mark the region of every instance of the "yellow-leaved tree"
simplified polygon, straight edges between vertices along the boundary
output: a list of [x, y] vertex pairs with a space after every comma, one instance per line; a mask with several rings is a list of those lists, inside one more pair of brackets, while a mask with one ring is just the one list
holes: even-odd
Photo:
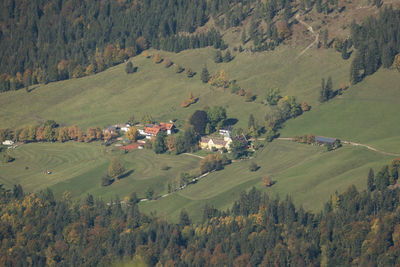
[[131, 126], [127, 132], [126, 131], [126, 136], [129, 140], [136, 141], [136, 140], [138, 136], [138, 132], [136, 128], [137, 127], [132, 126], [132, 128]]

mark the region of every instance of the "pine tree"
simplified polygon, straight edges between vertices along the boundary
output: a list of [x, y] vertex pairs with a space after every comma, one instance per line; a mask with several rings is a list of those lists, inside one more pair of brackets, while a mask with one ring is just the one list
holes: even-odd
[[226, 62], [226, 63], [231, 61], [232, 59], [232, 58], [231, 54], [229, 50], [228, 49], [224, 56], [223, 61]]
[[367, 185], [368, 190], [371, 192], [375, 189], [374, 173], [372, 168], [370, 168], [368, 176]]
[[326, 84], [325, 91], [325, 101], [326, 101], [333, 97], [333, 84], [331, 76], [329, 76]]
[[223, 61], [222, 54], [220, 50], [217, 50], [217, 51], [214, 57], [214, 62], [217, 63], [221, 63]]
[[167, 149], [166, 143], [165, 140], [166, 135], [163, 131], [159, 131], [154, 142], [153, 148], [155, 152], [155, 153], [159, 154], [164, 153]]
[[241, 37], [242, 44], [245, 45], [247, 41], [246, 31], [247, 30], [243, 29]]
[[253, 114], [250, 114], [249, 116], [248, 125], [248, 129], [250, 129], [252, 127], [256, 128], [255, 127], [255, 120]]
[[209, 73], [205, 65], [202, 70], [201, 77], [201, 79], [203, 83], [207, 83], [209, 81], [210, 77]]
[[325, 80], [323, 77], [321, 81], [321, 86], [319, 100], [321, 103], [326, 101], [326, 91]]

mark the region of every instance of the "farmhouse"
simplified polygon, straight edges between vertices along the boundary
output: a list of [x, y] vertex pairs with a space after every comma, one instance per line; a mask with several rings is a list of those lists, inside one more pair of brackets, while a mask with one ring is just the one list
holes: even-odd
[[229, 137], [230, 139], [232, 136], [232, 132], [233, 128], [232, 126], [229, 126], [219, 129], [219, 134], [225, 137]]
[[14, 143], [14, 141], [10, 140], [6, 140], [2, 142], [3, 145], [12, 146]]
[[317, 144], [324, 145], [333, 145], [337, 140], [338, 139], [325, 137], [321, 136], [317, 136], [319, 137], [316, 137], [315, 141]]
[[152, 136], [156, 136], [157, 135], [159, 131], [164, 131], [168, 135], [172, 134], [174, 129], [174, 125], [171, 123], [166, 123], [162, 122], [159, 124], [153, 124], [145, 125], [144, 129], [139, 129], [139, 133], [142, 135], [146, 136], [146, 138], [150, 139]]
[[232, 141], [232, 139], [228, 137], [221, 138], [205, 137], [201, 137], [200, 143], [200, 147], [203, 149], [207, 149], [212, 150], [213, 147], [220, 149], [224, 148], [228, 150], [230, 150], [230, 145]]

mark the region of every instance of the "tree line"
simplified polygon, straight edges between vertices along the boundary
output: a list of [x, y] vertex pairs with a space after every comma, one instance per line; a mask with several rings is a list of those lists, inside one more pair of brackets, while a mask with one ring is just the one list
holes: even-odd
[[[25, 193], [20, 185], [15, 185], [11, 190], [0, 186], [0, 211], [2, 244], [0, 248], [0, 265], [8, 266], [109, 266], [118, 261], [133, 259], [149, 266], [202, 266], [207, 265], [238, 266], [344, 266], [356, 263], [362, 266], [394, 266], [400, 263], [400, 229], [397, 211], [399, 207], [400, 192], [398, 188], [383, 186], [371, 190], [358, 191], [355, 186], [349, 186], [342, 194], [334, 193], [318, 214], [306, 211], [301, 207], [297, 208], [290, 197], [282, 198], [272, 197], [253, 188], [247, 192], [243, 191], [229, 210], [221, 211], [207, 204], [202, 210], [202, 220], [194, 223], [186, 211], [182, 210], [177, 222], [173, 223], [141, 213], [138, 207], [138, 199], [134, 193], [125, 198], [123, 203], [117, 196], [109, 204], [88, 194], [83, 200], [74, 201], [70, 192], [65, 192], [58, 200], [49, 189], [36, 193]], [[398, 158], [392, 166], [399, 167]]]
[[14, 130], [12, 129], [0, 129], [0, 141], [11, 140], [18, 142], [22, 142], [26, 143], [33, 142], [51, 142], [55, 141], [64, 142], [71, 140], [74, 140], [80, 142], [90, 142], [96, 140], [108, 140], [114, 136], [110, 132], [105, 132], [99, 127], [88, 127], [85, 132], [80, 128], [75, 125], [69, 127], [63, 126], [59, 126], [55, 121], [49, 120], [42, 125], [37, 126], [33, 125], [29, 126], [21, 127]]
[[400, 45], [399, 41], [400, 35], [400, 10], [393, 10], [392, 6], [386, 7], [382, 10], [381, 9], [378, 17], [369, 16], [361, 25], [354, 22], [351, 25], [351, 40], [357, 50], [352, 61], [350, 71], [350, 81], [354, 84], [359, 82], [366, 76], [371, 75], [377, 71], [382, 65], [385, 69], [400, 63], [400, 56], [396, 57], [400, 52]]
[[[133, 56], [150, 47], [178, 52], [184, 49], [203, 47], [212, 45], [217, 48], [225, 48], [220, 33], [213, 28], [208, 32], [197, 34], [195, 30], [206, 23], [210, 16], [218, 16], [227, 11], [234, 5], [238, 5], [238, 1], [227, 0], [209, 1], [204, 0], [174, 1], [136, 1], [132, 0], [120, 1], [110, 1], [89, 0], [84, 2], [61, 0], [56, 2], [47, 0], [19, 1], [17, 5], [14, 0], [0, 1], [0, 22], [2, 26], [0, 32], [0, 91], [14, 90], [34, 84], [80, 77], [101, 71], [108, 67], [122, 62], [129, 57]], [[254, 0], [240, 1], [248, 9]]]

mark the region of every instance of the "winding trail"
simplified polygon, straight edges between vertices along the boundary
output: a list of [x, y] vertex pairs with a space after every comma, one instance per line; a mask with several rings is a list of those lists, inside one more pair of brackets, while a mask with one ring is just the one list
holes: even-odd
[[[380, 150], [368, 145], [364, 144], [356, 143], [357, 142], [345, 141], [343, 139], [342, 143], [345, 144], [353, 146], [359, 146], [364, 147], [372, 151], [385, 155], [400, 157], [400, 154], [397, 153], [387, 152]], [[279, 137], [278, 140], [293, 141], [293, 138], [285, 138]]]
[[302, 20], [300, 18], [299, 14], [297, 14], [296, 17], [297, 20], [306, 27], [308, 31], [309, 31], [315, 36], [315, 40], [308, 46], [303, 50], [302, 50], [296, 58], [297, 59], [301, 56], [308, 50], [313, 46], [318, 44], [319, 38], [319, 33], [315, 33], [311, 25], [308, 24]]

